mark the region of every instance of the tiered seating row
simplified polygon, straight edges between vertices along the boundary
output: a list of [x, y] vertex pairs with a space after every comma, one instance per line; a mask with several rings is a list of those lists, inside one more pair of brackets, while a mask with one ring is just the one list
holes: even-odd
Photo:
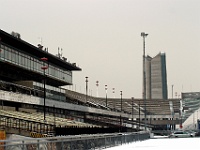
[[[174, 112], [178, 112], [180, 109], [180, 99], [167, 99], [169, 100], [161, 99], [145, 99], [147, 100], [139, 99], [128, 99], [122, 98], [122, 112], [132, 114], [138, 114], [139, 112], [139, 105], [140, 107], [140, 113], [144, 113], [145, 106], [146, 106], [146, 110], [149, 115], [171, 115], [170, 104], [169, 106], [170, 100], [172, 103]], [[84, 105], [90, 104], [91, 107], [100, 107], [103, 109], [109, 109], [112, 111], [121, 111], [121, 98], [107, 98], [107, 108], [106, 105], [106, 98], [101, 98], [89, 96], [87, 96], [84, 94], [83, 94], [68, 90], [66, 90], [66, 96], [72, 99], [77, 100], [83, 103], [84, 103]]]
[[[45, 118], [45, 123], [58, 126], [61, 127], [69, 127], [71, 126], [78, 127], [76, 126], [81, 127], [95, 127], [95, 125], [90, 124], [76, 121], [63, 118], [57, 117], [52, 116], [47, 114]], [[4, 110], [0, 110], [0, 113], [1, 115], [10, 117], [22, 119], [32, 121], [44, 123], [44, 120], [43, 113], [35, 112], [37, 113], [27, 113], [16, 111]]]

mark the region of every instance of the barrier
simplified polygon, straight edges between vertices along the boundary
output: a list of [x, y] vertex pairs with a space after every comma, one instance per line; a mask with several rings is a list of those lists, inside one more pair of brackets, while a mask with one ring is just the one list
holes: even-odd
[[64, 149], [70, 150], [79, 149], [77, 150], [97, 149], [101, 149], [115, 146], [133, 142], [146, 140], [150, 138], [150, 133], [148, 132], [135, 132], [131, 133], [123, 133], [103, 134], [82, 135], [72, 136], [64, 136], [52, 137], [35, 139], [35, 138], [20, 140], [13, 140], [1, 141], [5, 143], [5, 145], [0, 145], [0, 148], [4, 148], [7, 150], [12, 150], [16, 148], [27, 150], [31, 148], [34, 149], [42, 149], [46, 150], [50, 149], [55, 150], [66, 150]]

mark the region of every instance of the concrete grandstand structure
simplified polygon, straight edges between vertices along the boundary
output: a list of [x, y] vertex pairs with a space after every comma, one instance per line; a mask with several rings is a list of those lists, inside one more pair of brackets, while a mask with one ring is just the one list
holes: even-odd
[[186, 130], [200, 130], [200, 126], [198, 126], [198, 122], [200, 115], [200, 92], [189, 92], [185, 93], [182, 93], [181, 107], [182, 111], [180, 112], [182, 112], [181, 116], [183, 124], [183, 128]]
[[55, 127], [82, 127], [86, 128], [97, 127], [101, 128], [118, 127], [120, 132], [122, 127], [130, 131], [144, 130], [144, 105], [146, 108], [147, 126], [149, 130], [166, 129], [169, 125], [173, 126], [180, 123], [180, 99], [147, 99], [144, 104], [144, 99], [136, 99], [104, 98], [94, 97], [65, 89], [61, 88], [61, 86], [74, 84], [72, 82], [72, 71], [80, 71], [81, 69], [74, 63], [69, 63], [66, 58], [61, 56], [60, 54], [54, 55], [50, 54], [47, 49], [44, 48], [40, 45], [34, 46], [22, 40], [19, 34], [9, 34], [1, 30], [0, 31], [0, 107], [1, 111], [0, 120], [1, 129], [2, 128], [13, 133], [13, 129], [17, 129], [19, 135], [20, 134], [30, 135], [29, 132], [36, 132], [48, 134], [55, 132]]

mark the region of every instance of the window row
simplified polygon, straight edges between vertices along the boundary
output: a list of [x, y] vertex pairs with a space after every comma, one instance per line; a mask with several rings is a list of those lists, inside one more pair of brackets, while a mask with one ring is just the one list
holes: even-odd
[[0, 58], [5, 61], [7, 61], [11, 63], [15, 64], [24, 68], [35, 71], [41, 73], [43, 73], [43, 69], [40, 69], [44, 66], [48, 66], [48, 68], [49, 69], [45, 70], [46, 75], [47, 75], [51, 76], [60, 80], [62, 80], [66, 82], [72, 83], [72, 75], [71, 71], [69, 71], [63, 70], [57, 67], [52, 65], [47, 62], [40, 61], [39, 58], [35, 58], [25, 54], [21, 52], [8, 47], [9, 46], [0, 45], [1, 50], [0, 54]]

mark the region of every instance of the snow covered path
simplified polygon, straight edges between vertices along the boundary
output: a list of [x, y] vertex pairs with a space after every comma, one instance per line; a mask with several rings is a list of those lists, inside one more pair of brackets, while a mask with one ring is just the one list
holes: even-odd
[[192, 138], [159, 138], [151, 139], [144, 141], [138, 142], [122, 145], [115, 147], [105, 149], [107, 150], [187, 150], [199, 150], [200, 148], [200, 139], [199, 137], [196, 137]]

